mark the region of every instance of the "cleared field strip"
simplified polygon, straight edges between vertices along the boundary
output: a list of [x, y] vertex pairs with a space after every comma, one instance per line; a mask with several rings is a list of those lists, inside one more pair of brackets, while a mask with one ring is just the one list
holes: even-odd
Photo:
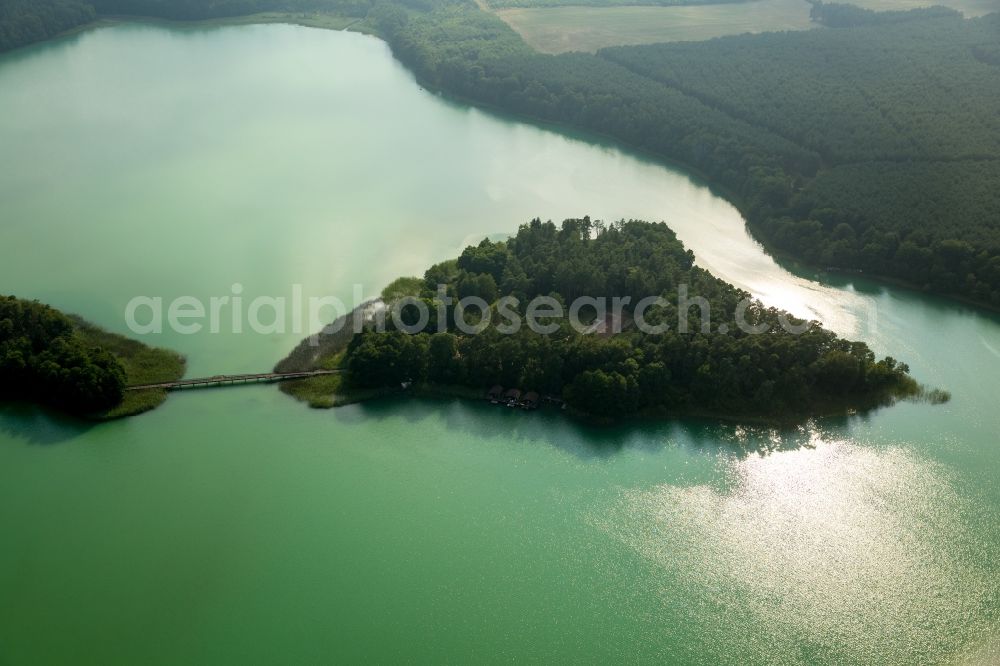
[[905, 10], [936, 5], [948, 7], [960, 11], [967, 17], [981, 16], [990, 13], [1000, 11], [1000, 0], [851, 0], [850, 4], [878, 11], [897, 10]]
[[719, 5], [688, 6], [568, 7], [494, 10], [497, 14], [525, 39], [534, 49], [546, 53], [559, 53], [571, 51], [594, 51], [607, 46], [678, 41], [698, 41], [728, 35], [759, 32], [810, 29], [818, 26], [809, 19], [810, 5], [803, 0], [758, 0], [753, 2]]
[[[528, 44], [538, 51], [553, 54], [574, 51], [594, 52], [602, 47], [677, 41], [698, 41], [729, 35], [819, 28], [809, 19], [810, 4], [802, 0], [756, 0], [742, 3], [692, 6], [636, 6], [521, 8], [491, 10], [517, 31]], [[876, 10], [902, 10], [935, 5], [943, 5], [962, 11], [968, 18], [1000, 10], [1000, 0], [852, 0], [853, 4]], [[481, 8], [489, 10], [486, 1], [478, 0]]]

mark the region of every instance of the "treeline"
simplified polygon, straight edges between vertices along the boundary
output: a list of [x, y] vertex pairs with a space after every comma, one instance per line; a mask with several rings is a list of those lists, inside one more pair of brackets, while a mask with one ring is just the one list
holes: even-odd
[[996, 303], [994, 285], [1000, 284], [1000, 242], [996, 236], [1000, 213], [1000, 160], [949, 162], [874, 162], [839, 166], [825, 170], [789, 200], [790, 215], [766, 217], [762, 230], [775, 246], [823, 266], [849, 266], [876, 273], [898, 276], [919, 286], [946, 293], [963, 294], [980, 301]]
[[[748, 35], [696, 42], [610, 48], [595, 54], [542, 55], [531, 50], [503, 21], [467, 0], [378, 0], [368, 13], [367, 0], [93, 0], [99, 12], [199, 18], [267, 10], [325, 10], [368, 15], [367, 25], [387, 39], [395, 54], [428, 85], [479, 103], [542, 120], [563, 123], [615, 138], [626, 144], [685, 164], [727, 189], [746, 215], [751, 227], [766, 244], [822, 266], [870, 271], [1000, 307], [1000, 286], [995, 269], [1000, 250], [1000, 188], [996, 187], [996, 164], [1000, 162], [1000, 120], [995, 101], [1000, 98], [1000, 13], [966, 20], [935, 11], [871, 17], [868, 25], [840, 29]], [[928, 190], [943, 194], [927, 206]], [[956, 262], [954, 248], [963, 248]]]
[[233, 17], [265, 12], [326, 12], [361, 18], [365, 16], [373, 5], [373, 0], [86, 0], [0, 0], [0, 52], [47, 39], [67, 30], [87, 24], [100, 16], [119, 15], [164, 18], [174, 20], [192, 20]]
[[572, 53], [550, 56], [531, 51], [503, 21], [461, 0], [437, 4], [432, 11], [414, 11], [399, 4], [379, 4], [370, 17], [381, 34], [387, 38], [396, 55], [430, 86], [444, 89], [459, 96], [525, 116], [567, 124], [614, 137], [627, 144], [682, 161], [721, 184], [740, 192], [749, 174], [762, 178], [773, 169], [813, 174], [820, 164], [816, 153], [768, 131], [714, 109], [691, 96], [637, 74], [620, 65], [592, 54]]
[[125, 370], [111, 353], [102, 348], [88, 345], [71, 319], [49, 306], [8, 296], [0, 296], [0, 398], [26, 400], [49, 405], [74, 413], [91, 414], [111, 409], [122, 401], [126, 379]]
[[60, 33], [93, 21], [96, 16], [95, 9], [91, 4], [77, 0], [0, 0], [0, 51], [4, 51], [53, 37]]
[[834, 3], [825, 3], [820, 0], [813, 0], [810, 15], [810, 19], [828, 27], [839, 28], [853, 27], [865, 25], [882, 25], [934, 18], [961, 18], [962, 14], [957, 10], [942, 6], [935, 6], [906, 10], [884, 11], [876, 11], [850, 4]]
[[1000, 119], [995, 111], [1000, 94], [1000, 72], [978, 61], [972, 50], [977, 46], [996, 43], [1000, 36], [1000, 13], [977, 19], [943, 18], [840, 30], [819, 30], [740, 36], [707, 41], [604, 49], [601, 55], [637, 73], [699, 99], [733, 117], [767, 129], [821, 155], [827, 164], [881, 160], [931, 160], [988, 159], [1000, 157]]
[[996, 66], [1000, 66], [1000, 44], [984, 44], [973, 47], [973, 55], [983, 63]]
[[[393, 330], [363, 332], [350, 340], [344, 361], [349, 369], [348, 381], [358, 388], [394, 386], [411, 381], [462, 385], [483, 390], [496, 383], [562, 397], [579, 412], [604, 417], [618, 417], [641, 412], [668, 413], [704, 413], [791, 418], [835, 410], [870, 407], [917, 389], [905, 366], [889, 358], [878, 360], [864, 343], [842, 340], [816, 323], [797, 322], [787, 314], [754, 302], [744, 314], [747, 325], [769, 324], [769, 333], [751, 334], [737, 326], [738, 306], [748, 295], [693, 265], [693, 257], [666, 225], [632, 221], [607, 226], [584, 219], [555, 224], [533, 220], [508, 241], [468, 247], [458, 259], [428, 269], [420, 295], [430, 312], [447, 312], [447, 332], [441, 332], [433, 315], [421, 332]], [[545, 295], [568, 306], [577, 296], [632, 299], [625, 316], [642, 297], [662, 295], [668, 303], [645, 312], [646, 323], [668, 325], [666, 333], [645, 333], [632, 326], [617, 335], [604, 336], [578, 333], [566, 319], [544, 320], [557, 326], [551, 334], [534, 333], [527, 325], [512, 335], [500, 332], [499, 298], [513, 296], [519, 300], [514, 309], [523, 317], [529, 299]], [[464, 333], [454, 325], [455, 309], [437, 300], [438, 284], [446, 284], [449, 297], [479, 296], [489, 302], [492, 325], [479, 334]], [[706, 299], [709, 310], [681, 307], [678, 288], [685, 284], [689, 294]], [[780, 318], [803, 325], [804, 332], [793, 334], [781, 327]], [[420, 325], [414, 313], [407, 320], [408, 305], [402, 309], [404, 322]], [[467, 323], [475, 325], [477, 315], [465, 315]]]
[[671, 85], [754, 125], [762, 126], [820, 154], [826, 167], [810, 179], [792, 170], [773, 173], [766, 187], [752, 187], [745, 201], [750, 223], [768, 244], [822, 267], [858, 269], [898, 278], [930, 290], [962, 296], [996, 306], [1000, 305], [1000, 121], [995, 108], [1000, 95], [1000, 70], [984, 62], [980, 51], [1000, 37], [1000, 13], [973, 20], [942, 18], [881, 27], [739, 37], [709, 43], [609, 49], [603, 55], [653, 79]]
[[[480, 103], [543, 120], [572, 124], [687, 164], [736, 195], [753, 229], [768, 245], [824, 267], [859, 269], [909, 281], [925, 288], [1000, 306], [1000, 283], [994, 270], [1000, 253], [1000, 195], [994, 166], [1000, 158], [1000, 123], [995, 100], [1000, 98], [1000, 70], [991, 64], [1000, 34], [1000, 13], [972, 20], [917, 13], [906, 22], [837, 30], [748, 35], [699, 42], [611, 48], [594, 55], [576, 53], [551, 56], [534, 53], [502, 21], [461, 0], [436, 0], [430, 9], [423, 0], [377, 5], [370, 18], [398, 55], [426, 83]], [[879, 203], [878, 189], [891, 190], [892, 208]], [[947, 185], [947, 196], [925, 206], [928, 191], [942, 192]], [[957, 264], [951, 247], [971, 248]], [[937, 176], [939, 185], [927, 190], [927, 179]], [[910, 262], [914, 247], [922, 261]], [[852, 213], [831, 216], [830, 209]]]
[[99, 14], [108, 15], [131, 15], [157, 17], [178, 20], [192, 20], [241, 16], [270, 11], [313, 12], [330, 12], [362, 17], [366, 14], [372, 3], [368, 0], [90, 0]]
[[749, 1], [750, 0], [487, 0], [487, 4], [492, 8], [498, 9], [507, 8], [539, 8], [569, 6], [585, 6], [598, 7], [621, 6], [687, 6], [717, 4], [730, 4]]

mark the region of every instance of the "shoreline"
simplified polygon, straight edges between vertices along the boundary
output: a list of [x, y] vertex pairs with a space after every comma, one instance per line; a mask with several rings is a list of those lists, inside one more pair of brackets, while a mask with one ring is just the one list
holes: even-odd
[[[388, 47], [393, 59], [401, 65], [421, 88], [447, 101], [471, 107], [502, 119], [528, 123], [584, 142], [618, 150], [629, 156], [677, 171], [718, 195], [737, 210], [752, 238], [777, 262], [791, 262], [812, 270], [844, 276], [859, 276], [889, 286], [901, 288], [924, 295], [930, 295], [992, 314], [1000, 314], [1000, 306], [961, 295], [925, 289], [904, 279], [853, 268], [832, 268], [810, 263], [772, 245], [760, 232], [759, 227], [747, 214], [745, 200], [730, 188], [712, 181], [704, 172], [680, 160], [634, 145], [605, 133], [579, 128], [566, 123], [541, 119], [528, 115], [509, 111], [497, 106], [471, 99], [430, 84], [398, 56], [391, 43], [373, 26], [367, 23], [368, 17], [351, 17], [330, 12], [261, 12], [240, 16], [185, 20], [129, 15], [107, 15], [50, 37], [7, 51], [13, 53], [60, 38], [76, 35], [94, 29], [131, 23], [159, 25], [181, 28], [207, 28], [246, 25], [285, 24], [317, 29], [363, 34], [378, 38]], [[810, 276], [811, 281], [823, 283]]]
[[914, 295], [937, 298], [952, 307], [961, 306], [974, 311], [978, 314], [1000, 315], [1000, 307], [957, 294], [952, 294], [926, 289], [919, 285], [904, 279], [856, 269], [839, 267], [825, 267], [807, 262], [780, 249], [773, 249], [756, 234], [751, 223], [747, 222], [752, 237], [781, 268], [789, 273], [835, 289], [842, 288], [811, 276], [802, 276], [788, 268], [787, 264], [793, 264], [796, 269], [803, 269], [844, 278], [861, 278], [872, 282], [880, 286], [903, 290]]
[[[867, 414], [907, 401], [919, 402], [926, 389], [922, 386], [917, 394], [905, 396], [888, 396], [883, 400], [864, 407], [852, 408], [839, 406], [822, 409], [816, 412], [791, 415], [785, 417], [736, 414], [693, 408], [680, 410], [648, 409], [616, 418], [601, 418], [569, 407], [554, 409], [550, 406], [542, 406], [534, 410], [522, 410], [518, 407], [512, 411], [541, 411], [561, 414], [576, 422], [595, 427], [614, 427], [632, 423], [651, 422], [662, 423], [694, 419], [707, 420], [723, 424], [788, 428], [800, 426], [815, 420], [843, 418]], [[332, 409], [393, 398], [401, 398], [423, 400], [456, 400], [490, 405], [499, 409], [511, 409], [503, 405], [491, 405], [484, 392], [464, 386], [431, 383], [417, 384], [409, 388], [349, 389], [339, 393], [331, 394], [329, 402], [321, 403], [300, 397], [284, 387], [292, 387], [308, 380], [289, 381], [281, 387], [282, 392], [311, 409]]]
[[136, 339], [104, 329], [75, 314], [67, 313], [37, 300], [27, 300], [12, 296], [0, 296], [1, 313], [0, 343], [3, 371], [0, 402], [29, 404], [84, 422], [111, 421], [153, 410], [163, 404], [167, 397], [166, 390], [130, 391], [129, 386], [174, 381], [185, 375], [186, 357], [172, 350], [150, 346]]
[[[106, 349], [115, 357], [124, 369], [127, 385], [179, 380], [186, 373], [186, 358], [172, 350], [156, 347], [151, 347], [135, 339], [105, 330], [76, 315], [70, 315], [77, 328], [77, 333], [93, 345]], [[79, 415], [83, 420], [98, 422], [112, 421], [142, 414], [158, 408], [167, 400], [168, 392], [163, 390], [130, 391], [126, 390], [119, 405], [103, 412]]]

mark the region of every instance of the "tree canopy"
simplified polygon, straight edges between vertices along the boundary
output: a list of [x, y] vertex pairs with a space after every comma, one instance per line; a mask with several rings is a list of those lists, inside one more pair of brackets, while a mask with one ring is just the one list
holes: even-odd
[[501, 20], [462, 0], [439, 0], [429, 5], [410, 1], [377, 5], [370, 17], [401, 59], [431, 86], [519, 114], [580, 127], [689, 165], [734, 195], [754, 231], [766, 244], [821, 267], [856, 269], [905, 280], [924, 288], [1000, 307], [997, 266], [1000, 259], [1000, 124], [995, 100], [1000, 98], [1000, 13], [966, 21], [948, 9], [916, 10], [886, 15], [847, 10], [861, 25], [839, 29], [737, 36], [706, 41], [609, 48], [595, 54], [571, 53], [553, 56], [534, 53]]
[[910, 10], [876, 11], [850, 4], [834, 3], [825, 3], [820, 0], [812, 0], [812, 8], [809, 15], [811, 19], [828, 27], [841, 28], [865, 25], [881, 25], [933, 18], [961, 18], [961, 13], [957, 10], [941, 6], [922, 7]]
[[[401, 60], [426, 84], [469, 100], [522, 115], [592, 131], [690, 167], [725, 189], [745, 214], [753, 231], [766, 245], [822, 267], [859, 270], [904, 280], [923, 288], [1000, 307], [1000, 118], [995, 110], [1000, 88], [1000, 12], [968, 20], [945, 8], [877, 13], [843, 4], [814, 2], [814, 18], [838, 29], [736, 36], [705, 41], [608, 48], [595, 54], [571, 53], [553, 56], [533, 52], [508, 25], [470, 0], [94, 0], [0, 0], [0, 49], [27, 42], [93, 16], [90, 12], [188, 18], [230, 16], [261, 11], [331, 11], [366, 18], [365, 26], [384, 37]], [[490, 292], [482, 279], [465, 290]]]
[[79, 0], [0, 0], [0, 51], [8, 50], [34, 42], [49, 38], [59, 33], [93, 21], [96, 16], [96, 11], [90, 3]]
[[0, 396], [10, 399], [28, 400], [54, 406], [74, 413], [89, 414], [107, 410], [119, 404], [123, 398], [126, 378], [124, 369], [112, 354], [103, 348], [89, 345], [77, 333], [76, 326], [70, 318], [49, 306], [8, 296], [0, 296]]
[[[792, 418], [834, 410], [870, 407], [917, 389], [905, 365], [887, 357], [878, 361], [865, 343], [843, 340], [814, 322], [799, 322], [786, 313], [747, 299], [749, 295], [697, 268], [692, 255], [665, 224], [627, 221], [606, 225], [586, 218], [566, 220], [560, 225], [533, 219], [506, 242], [485, 241], [465, 249], [458, 260], [428, 268], [420, 296], [430, 312], [446, 312], [445, 326], [439, 326], [440, 316], [431, 317], [421, 330], [403, 332], [388, 322], [385, 330], [370, 328], [352, 337], [338, 338], [347, 348], [326, 349], [349, 369], [348, 382], [359, 389], [396, 386], [404, 382], [428, 382], [466, 386], [482, 390], [496, 384], [562, 397], [577, 411], [601, 417], [621, 417], [641, 412], [696, 413]], [[555, 328], [549, 335], [524, 326], [508, 334], [498, 326], [508, 320], [501, 312], [501, 299], [516, 297], [518, 304], [506, 303], [524, 317], [530, 300], [545, 295], [568, 307], [576, 296], [625, 300], [622, 332], [598, 334], [579, 331], [565, 318], [551, 320]], [[497, 290], [485, 317], [493, 325], [474, 335], [456, 324], [456, 306], [441, 301], [439, 287], [444, 279], [446, 297], [459, 298], [463, 283], [483, 277]], [[667, 302], [642, 313], [650, 325], [667, 324], [669, 331], [644, 331], [630, 323], [641, 298], [662, 295]], [[683, 308], [680, 286], [709, 303], [708, 324], [700, 307]], [[738, 325], [739, 317], [752, 326], [768, 325], [768, 332], [753, 335]], [[587, 321], [599, 317], [597, 308], [587, 304], [579, 316]], [[318, 367], [328, 362], [326, 356], [299, 357], [301, 361]], [[802, 326], [795, 334], [781, 325], [782, 318]], [[402, 309], [404, 324], [417, 322]], [[473, 325], [478, 314], [465, 319]]]

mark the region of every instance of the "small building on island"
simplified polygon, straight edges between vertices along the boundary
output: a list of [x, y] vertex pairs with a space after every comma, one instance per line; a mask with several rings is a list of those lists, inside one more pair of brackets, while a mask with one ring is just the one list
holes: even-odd
[[519, 405], [521, 398], [522, 393], [519, 389], [513, 388], [507, 391], [504, 395], [504, 400], [509, 407], [515, 407]]
[[503, 387], [499, 385], [495, 385], [487, 392], [487, 398], [491, 403], [496, 404], [500, 402], [503, 397]]
[[533, 410], [538, 408], [540, 401], [540, 397], [538, 393], [533, 391], [528, 391], [524, 396], [521, 402], [522, 409], [529, 410]]

